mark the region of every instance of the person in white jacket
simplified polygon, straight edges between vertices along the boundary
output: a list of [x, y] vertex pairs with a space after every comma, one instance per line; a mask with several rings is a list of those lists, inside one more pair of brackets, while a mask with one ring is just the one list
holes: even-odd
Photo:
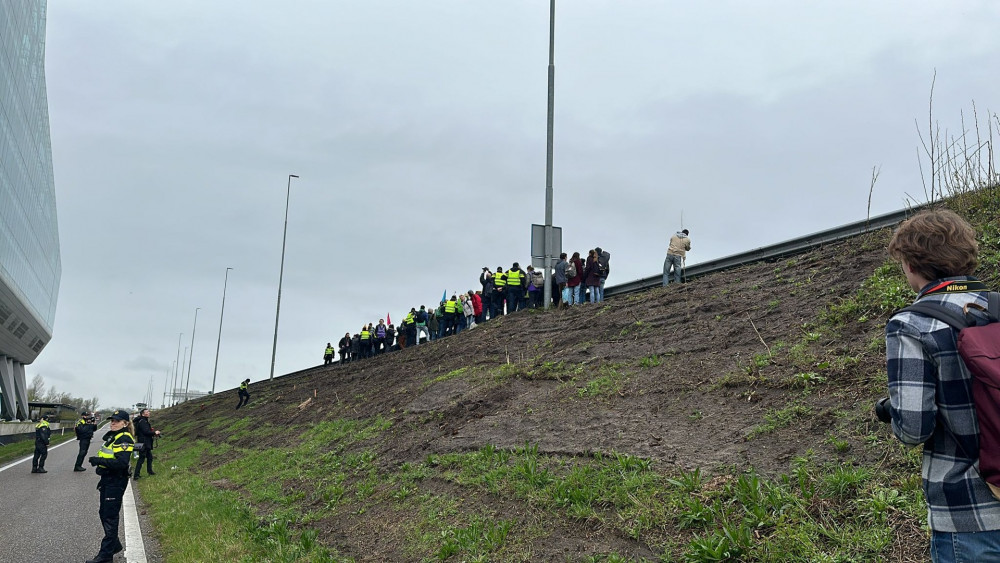
[[691, 247], [688, 229], [683, 229], [671, 237], [663, 267], [663, 286], [668, 286], [670, 279], [671, 267], [673, 273], [674, 281], [679, 284], [682, 280], [682, 275], [686, 253]]
[[466, 322], [466, 327], [470, 329], [476, 326], [475, 320], [474, 307], [472, 299], [463, 294], [461, 297], [463, 311]]

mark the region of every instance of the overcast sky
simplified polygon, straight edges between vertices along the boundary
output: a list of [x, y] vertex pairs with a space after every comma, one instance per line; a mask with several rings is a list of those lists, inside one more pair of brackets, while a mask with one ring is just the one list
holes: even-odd
[[[54, 0], [48, 6], [47, 78], [63, 269], [53, 340], [26, 372], [77, 396], [99, 396], [103, 406], [129, 405], [144, 398], [151, 377], [157, 405], [179, 350], [190, 346], [196, 307], [200, 307], [190, 372], [192, 389], [211, 388], [226, 267], [229, 272], [216, 392], [268, 377], [270, 366], [288, 174], [301, 176], [292, 182], [275, 374], [284, 374], [320, 363], [324, 345], [390, 314], [397, 323], [411, 306], [434, 305], [443, 291], [477, 289], [480, 268], [530, 263], [530, 223], [544, 223], [548, 5], [546, 0], [458, 0], [85, 2]], [[961, 111], [1000, 109], [1000, 3], [993, 1], [803, 2], [564, 0], [556, 5], [554, 217], [568, 252], [601, 246], [612, 253], [610, 285], [659, 273], [668, 237], [683, 226], [691, 231], [690, 265], [866, 218], [872, 167], [882, 167], [871, 203], [872, 215], [903, 209], [908, 195], [922, 199], [916, 120], [926, 130], [929, 90], [936, 69], [934, 112], [943, 129], [959, 132]]]

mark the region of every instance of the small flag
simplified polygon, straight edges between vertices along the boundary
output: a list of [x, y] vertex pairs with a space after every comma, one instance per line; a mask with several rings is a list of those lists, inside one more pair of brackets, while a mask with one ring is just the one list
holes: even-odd
[[447, 290], [444, 290], [441, 300], [441, 302], [447, 301]]
[[389, 314], [387, 311], [386, 321], [387, 325], [389, 324], [393, 324], [391, 322], [391, 319]]

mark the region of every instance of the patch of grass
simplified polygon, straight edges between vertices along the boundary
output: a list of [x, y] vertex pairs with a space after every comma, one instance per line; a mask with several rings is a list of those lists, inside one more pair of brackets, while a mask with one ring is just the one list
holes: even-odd
[[756, 427], [747, 434], [746, 439], [750, 440], [762, 434], [771, 433], [779, 429], [791, 425], [796, 419], [805, 417], [812, 414], [812, 409], [806, 405], [800, 404], [793, 404], [781, 409], [771, 409], [764, 417], [765, 423]]
[[[510, 499], [522, 499], [538, 510], [549, 510], [572, 519], [586, 520], [589, 526], [607, 527], [660, 550], [662, 561], [840, 561], [885, 559], [889, 553], [894, 535], [884, 510], [891, 509], [917, 521], [922, 510], [919, 489], [906, 490], [894, 486], [897, 476], [886, 471], [849, 467], [816, 467], [806, 458], [797, 459], [793, 471], [771, 482], [751, 471], [719, 475], [709, 480], [698, 470], [659, 474], [648, 460], [614, 452], [570, 459], [542, 455], [531, 445], [515, 450], [502, 451], [492, 447], [469, 453], [429, 456], [427, 463], [443, 478], [459, 486]], [[613, 560], [597, 554], [591, 561]], [[871, 517], [881, 509], [883, 513], [874, 521]]]
[[616, 393], [620, 394], [623, 385], [627, 378], [625, 374], [618, 369], [618, 366], [610, 365], [603, 365], [600, 370], [600, 375], [586, 382], [583, 387], [578, 388], [577, 393], [580, 398], [589, 398], [612, 395]]
[[447, 373], [436, 377], [431, 380], [432, 383], [434, 383], [446, 381], [460, 377], [469, 371], [469, 366], [465, 366], [460, 368], [453, 370]]
[[860, 289], [850, 298], [829, 305], [821, 316], [821, 320], [834, 326], [843, 325], [852, 322], [867, 322], [870, 318], [881, 317], [910, 303], [914, 296], [906, 281], [898, 264], [888, 262], [876, 269], [874, 273], [863, 282]]
[[655, 367], [661, 365], [661, 360], [659, 356], [654, 354], [649, 356], [644, 357], [640, 362], [640, 367], [643, 368]]

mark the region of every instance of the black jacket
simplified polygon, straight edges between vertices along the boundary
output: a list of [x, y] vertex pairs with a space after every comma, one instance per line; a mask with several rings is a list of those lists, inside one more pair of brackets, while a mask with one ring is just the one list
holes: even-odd
[[92, 439], [97, 428], [96, 424], [87, 423], [85, 419], [81, 418], [77, 423], [75, 428], [76, 438], [78, 440], [84, 440], [88, 441]]
[[153, 448], [153, 440], [155, 436], [155, 431], [151, 426], [147, 417], [139, 416], [134, 418], [133, 422], [136, 433], [136, 441], [140, 443], [144, 444], [145, 449], [149, 450]]
[[35, 439], [36, 445], [49, 445], [51, 432], [50, 426], [36, 426]]

